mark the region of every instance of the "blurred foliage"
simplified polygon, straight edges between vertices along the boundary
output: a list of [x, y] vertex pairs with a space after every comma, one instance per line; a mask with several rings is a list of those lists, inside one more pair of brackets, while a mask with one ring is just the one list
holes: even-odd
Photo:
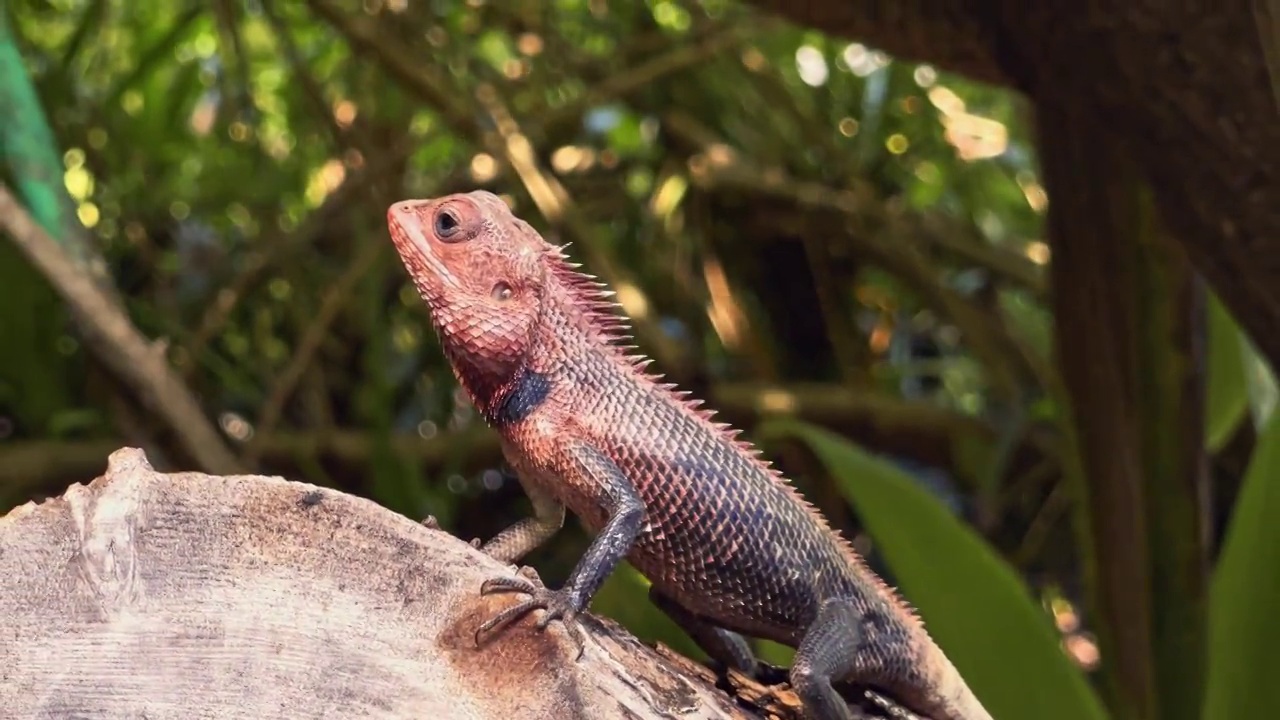
[[[1108, 669], [1096, 642], [1063, 473], [1079, 464], [1065, 439], [1046, 290], [1045, 194], [1024, 103], [1015, 95], [768, 18], [729, 0], [495, 2], [491, 0], [123, 3], [106, 0], [10, 0], [2, 10], [53, 132], [66, 192], [138, 328], [167, 342], [168, 357], [252, 469], [344, 489], [414, 518], [432, 514], [461, 537], [488, 537], [530, 511], [516, 484], [504, 474], [495, 440], [461, 395], [385, 233], [384, 210], [395, 200], [483, 188], [502, 194], [524, 217], [617, 289], [657, 367], [749, 431], [769, 417], [804, 421], [809, 442], [770, 442], [769, 454], [885, 576], [897, 580], [1000, 717], [1040, 717], [1100, 714], [1080, 677]], [[119, 444], [144, 446], [158, 466], [190, 466], [163, 427], [86, 352], [50, 290], [7, 243], [0, 245], [0, 345], [0, 509], [90, 478]], [[1257, 434], [1272, 415], [1276, 383], [1217, 301], [1210, 303], [1206, 425], [1211, 449], [1217, 543], [1239, 496], [1252, 505], [1232, 534], [1236, 568], [1216, 589], [1214, 661], [1217, 678], [1259, 672], [1248, 623], [1266, 623], [1263, 594], [1247, 600], [1251, 552], [1278, 518], [1264, 491], [1277, 433]], [[593, 606], [647, 638], [699, 653], [644, 597], [645, 580], [628, 567], [611, 577]], [[573, 524], [525, 561], [559, 583], [588, 542]], [[1207, 695], [1238, 716], [1254, 687], [1239, 679]], [[8, 161], [0, 179], [17, 187], [26, 175]], [[789, 652], [763, 645], [764, 657], [785, 663]]]
[[[795, 435], [810, 445], [836, 478], [842, 492], [857, 509], [901, 583], [901, 590], [928, 620], [930, 635], [948, 651], [949, 657], [994, 717], [1085, 718], [1105, 718], [1098, 699], [1059, 648], [1039, 606], [1029, 598], [1021, 581], [993, 551], [896, 465], [866, 452], [830, 431], [790, 420], [767, 424], [759, 431], [766, 436]], [[1013, 675], [1025, 676], [1027, 682], [1009, 682]]]
[[1231, 524], [1214, 582], [1210, 634], [1209, 682], [1204, 718], [1228, 718], [1254, 714], [1280, 706], [1280, 689], [1261, 668], [1269, 667], [1279, 628], [1271, 615], [1280, 600], [1280, 526], [1274, 520], [1280, 512], [1280, 497], [1275, 479], [1280, 476], [1280, 415], [1273, 415], [1267, 424], [1246, 475], [1238, 510]]

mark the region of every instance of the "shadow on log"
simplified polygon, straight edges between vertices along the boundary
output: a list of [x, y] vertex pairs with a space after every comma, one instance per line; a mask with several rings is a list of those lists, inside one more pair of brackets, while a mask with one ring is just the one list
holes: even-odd
[[558, 622], [546, 631], [535, 630], [536, 612], [476, 647], [473, 632], [483, 619], [520, 596], [478, 596], [483, 579], [512, 570], [445, 532], [430, 529], [364, 499], [276, 477], [157, 473], [140, 450], [126, 448], [111, 454], [105, 474], [87, 485], [75, 484], [60, 498], [19, 507], [0, 520], [0, 706], [10, 718], [294, 718], [321, 717], [429, 718], [443, 720], [658, 718], [800, 718], [795, 697], [781, 684], [766, 687], [740, 675], [721, 676], [662, 647], [649, 648], [611, 621], [583, 613], [586, 653], [575, 662], [576, 645]]

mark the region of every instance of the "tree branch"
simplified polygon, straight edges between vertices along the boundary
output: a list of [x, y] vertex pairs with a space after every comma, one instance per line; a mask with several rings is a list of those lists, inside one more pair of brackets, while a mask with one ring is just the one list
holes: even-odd
[[797, 3], [784, 0], [749, 0], [757, 7], [805, 26], [813, 27], [834, 35], [864, 40], [895, 56], [919, 62], [929, 62], [976, 79], [999, 85], [1011, 84], [1018, 71], [999, 51], [999, 26], [976, 10], [981, 6], [959, 0], [872, 0], [865, 2], [850, 2], [846, 0], [815, 0]]
[[[380, 34], [377, 21], [364, 17], [350, 17], [321, 0], [310, 0], [310, 6], [354, 47], [366, 55], [434, 109], [457, 136], [490, 154], [500, 165], [513, 171], [543, 216], [587, 252], [587, 265], [617, 292], [637, 336], [664, 371], [676, 378], [687, 376], [686, 357], [679, 344], [663, 331], [643, 292], [627, 272], [596, 242], [595, 233], [561, 182], [542, 169], [529, 139], [542, 131], [523, 127], [512, 115], [495, 87], [487, 83], [475, 88], [474, 97], [450, 88], [450, 83], [429, 67], [413, 61], [413, 52]], [[602, 97], [598, 92], [629, 92], [638, 88], [636, 81], [678, 68], [690, 59], [679, 55], [675, 60], [642, 69], [637, 77], [628, 76], [616, 87], [605, 84], [594, 90], [592, 97]], [[737, 31], [711, 38], [712, 47], [741, 40]], [[481, 115], [486, 115], [495, 127], [494, 132], [481, 127]], [[589, 106], [574, 104], [580, 113]]]
[[209, 472], [228, 473], [239, 470], [239, 463], [231, 453], [195, 398], [167, 362], [163, 347], [153, 344], [139, 332], [125, 312], [85, 273], [81, 272], [60, 246], [38, 225], [4, 186], [0, 184], [0, 227], [8, 231], [18, 247], [47, 278], [63, 299], [82, 320], [78, 325], [86, 343], [100, 360], [123, 380], [167, 425], [193, 460]]
[[[973, 354], [982, 360], [991, 384], [1007, 398], [1017, 398], [1021, 393], [1026, 380], [1034, 378], [1042, 387], [1049, 384], [1051, 371], [1048, 365], [1023, 352], [1023, 347], [1003, 324], [939, 281], [935, 270], [918, 254], [896, 242], [896, 233], [900, 224], [874, 197], [874, 191], [864, 183], [843, 191], [789, 177], [782, 169], [757, 167], [723, 143], [709, 143], [703, 153], [690, 160], [692, 183], [706, 189], [733, 188], [763, 196], [779, 198], [800, 208], [835, 211], [856, 227], [846, 229], [846, 236], [857, 243], [857, 249], [871, 262], [890, 272], [915, 289], [934, 308], [959, 328]], [[694, 141], [707, 144], [710, 139], [679, 114], [667, 116], [668, 127]]]
[[[893, 396], [822, 383], [786, 384], [729, 383], [711, 387], [709, 402], [729, 422], [748, 429], [765, 416], [790, 415], [835, 430], [879, 452], [894, 454], [957, 472], [962, 464], [956, 449], [966, 441], [995, 442], [999, 430], [986, 421], [927, 403], [906, 401]], [[76, 441], [11, 441], [0, 444], [0, 486], [7, 495], [23, 492], [24, 488], [59, 486], [93, 474], [120, 441], [115, 438]], [[275, 471], [296, 466], [298, 457], [311, 457], [358, 468], [369, 463], [377, 444], [374, 436], [361, 430], [341, 429], [303, 432], [286, 431], [255, 434], [255, 443], [262, 462]], [[464, 473], [490, 467], [502, 459], [495, 434], [481, 425], [425, 439], [415, 434], [394, 434], [389, 441], [392, 453], [417, 460], [427, 467], [438, 467], [458, 458], [465, 458]], [[1020, 468], [1049, 459], [1056, 463], [1058, 438], [1040, 429], [1033, 429], [1022, 439]]]
[[254, 438], [249, 443], [245, 453], [246, 463], [253, 467], [261, 454], [259, 438], [267, 436], [275, 430], [293, 393], [327, 337], [332, 323], [352, 299], [352, 295], [357, 284], [373, 266], [382, 253], [389, 250], [389, 244], [370, 244], [361, 249], [350, 266], [326, 292], [316, 315], [303, 332], [288, 363], [276, 378], [270, 393], [260, 410]]
[[186, 374], [191, 377], [210, 342], [224, 329], [238, 306], [271, 269], [314, 244], [350, 207], [353, 201], [369, 191], [369, 187], [398, 172], [410, 151], [406, 144], [387, 153], [373, 157], [367, 164], [346, 173], [341, 183], [326, 196], [322, 204], [307, 214], [300, 224], [287, 234], [274, 231], [257, 240], [241, 262], [241, 268], [226, 286], [216, 292], [206, 308], [197, 327], [184, 347], [189, 361], [186, 365]]
[[513, 170], [542, 215], [555, 227], [566, 233], [583, 251], [589, 265], [615, 292], [637, 336], [664, 370], [677, 378], [687, 375], [687, 353], [661, 327], [649, 301], [632, 276], [597, 240], [595, 232], [563, 185], [554, 175], [544, 171], [528, 138], [492, 86], [483, 84], [476, 93], [481, 105], [493, 121], [501, 140], [486, 138], [486, 147]]

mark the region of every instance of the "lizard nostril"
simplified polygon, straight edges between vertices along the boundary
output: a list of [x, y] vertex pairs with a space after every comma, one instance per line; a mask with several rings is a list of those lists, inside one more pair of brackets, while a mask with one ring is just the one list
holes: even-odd
[[427, 206], [427, 201], [410, 199], [399, 201], [390, 205], [387, 211], [388, 221], [397, 225], [416, 224]]

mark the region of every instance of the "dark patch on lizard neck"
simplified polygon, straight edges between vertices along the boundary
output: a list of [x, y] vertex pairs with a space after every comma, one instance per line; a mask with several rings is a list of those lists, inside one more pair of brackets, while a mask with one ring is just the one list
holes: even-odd
[[503, 391], [493, 398], [485, 413], [486, 421], [497, 430], [524, 420], [544, 402], [551, 390], [551, 381], [547, 375], [525, 367], [520, 370]]

